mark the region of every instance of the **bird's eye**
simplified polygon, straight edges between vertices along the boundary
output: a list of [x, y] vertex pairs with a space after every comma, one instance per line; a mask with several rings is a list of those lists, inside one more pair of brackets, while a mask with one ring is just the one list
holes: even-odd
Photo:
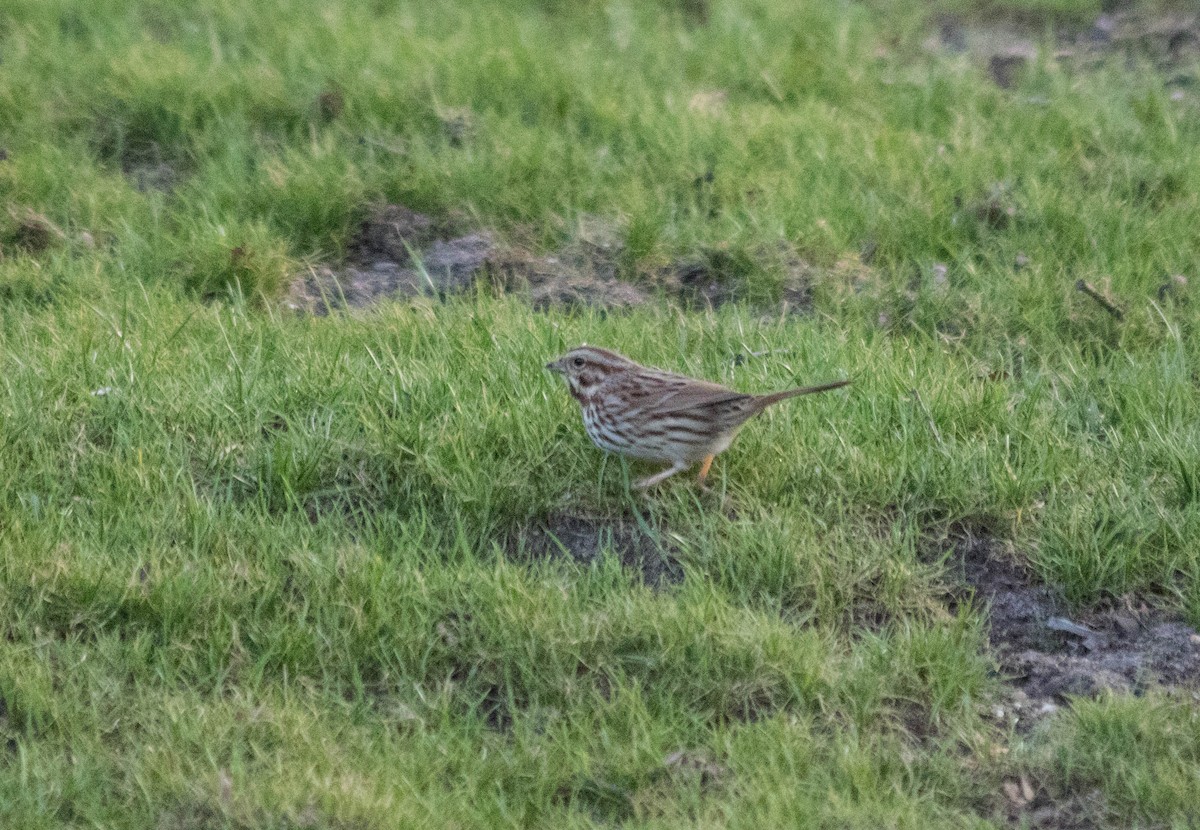
[[585, 364], [584, 358], [580, 357], [576, 357], [573, 361], [573, 365], [578, 368], [582, 368]]

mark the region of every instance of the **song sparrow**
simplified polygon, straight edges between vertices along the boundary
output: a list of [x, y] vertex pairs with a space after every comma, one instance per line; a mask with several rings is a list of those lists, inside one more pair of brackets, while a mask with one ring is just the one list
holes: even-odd
[[572, 395], [580, 402], [585, 429], [594, 444], [602, 449], [639, 459], [671, 463], [667, 469], [637, 482], [634, 487], [648, 488], [700, 461], [699, 482], [703, 485], [715, 455], [727, 449], [743, 424], [770, 405], [787, 398], [835, 389], [851, 383], [845, 380], [762, 395], [740, 393], [718, 384], [646, 367], [610, 350], [586, 346], [575, 348], [545, 367], [564, 375]]

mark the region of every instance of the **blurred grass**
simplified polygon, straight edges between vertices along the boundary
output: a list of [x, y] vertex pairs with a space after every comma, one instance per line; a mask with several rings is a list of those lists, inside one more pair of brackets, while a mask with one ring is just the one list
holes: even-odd
[[[1025, 767], [1055, 786], [1099, 789], [1112, 826], [1187, 824], [1193, 714], [1165, 700], [1109, 699], [1072, 706], [1011, 761], [988, 748], [1009, 739], [982, 717], [1000, 685], [984, 652], [979, 609], [947, 613], [935, 541], [959, 526], [1012, 538], [1041, 574], [1075, 604], [1134, 593], [1200, 623], [1200, 397], [1196, 389], [1197, 99], [1175, 95], [1148, 63], [1103, 62], [1084, 71], [1037, 59], [1012, 91], [993, 86], [982, 61], [923, 52], [913, 37], [937, 10], [1087, 20], [1096, 3], [890, 4], [888, 10], [852, 3], [265, 3], [10, 2], [0, 87], [0, 549], [1, 824], [16, 827], [736, 826], [989, 827], [1003, 822], [1001, 781]], [[737, 305], [702, 314], [649, 306], [625, 315], [547, 315], [485, 292], [441, 304], [418, 301], [318, 320], [283, 314], [274, 300], [304, 263], [338, 258], [374, 201], [394, 201], [553, 250], [587, 214], [614, 218], [625, 239], [621, 276], [634, 281], [671, 261], [718, 249], [767, 294], [780, 281], [753, 253], [787, 242], [818, 268], [811, 315], [778, 317]], [[644, 499], [626, 492], [627, 469], [588, 445], [569, 397], [540, 366], [578, 341], [609, 344], [641, 360], [758, 391], [850, 375], [851, 390], [784, 406], [752, 425], [714, 468], [723, 506], [681, 480]], [[658, 527], [685, 570], [683, 584], [654, 592], [615, 562], [526, 564], [510, 550], [513, 532], [559, 514]], [[1078, 277], [1094, 281], [1126, 311], [1119, 322], [1073, 288]]]

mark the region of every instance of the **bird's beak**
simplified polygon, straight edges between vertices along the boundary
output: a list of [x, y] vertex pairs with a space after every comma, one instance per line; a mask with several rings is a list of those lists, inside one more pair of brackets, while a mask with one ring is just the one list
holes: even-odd
[[561, 372], [561, 368], [558, 361], [552, 361], [546, 364], [545, 368], [553, 372]]

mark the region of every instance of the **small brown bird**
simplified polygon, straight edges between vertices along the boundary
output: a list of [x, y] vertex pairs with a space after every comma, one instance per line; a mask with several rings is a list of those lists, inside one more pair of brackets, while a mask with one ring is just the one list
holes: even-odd
[[648, 488], [700, 461], [699, 482], [703, 486], [714, 456], [727, 449], [744, 423], [770, 405], [784, 399], [839, 388], [851, 382], [846, 380], [762, 395], [741, 393], [711, 382], [646, 367], [612, 351], [582, 345], [546, 365], [546, 369], [564, 374], [571, 393], [581, 406], [585, 430], [595, 445], [602, 449], [638, 459], [671, 463], [667, 469], [637, 482], [635, 488]]

